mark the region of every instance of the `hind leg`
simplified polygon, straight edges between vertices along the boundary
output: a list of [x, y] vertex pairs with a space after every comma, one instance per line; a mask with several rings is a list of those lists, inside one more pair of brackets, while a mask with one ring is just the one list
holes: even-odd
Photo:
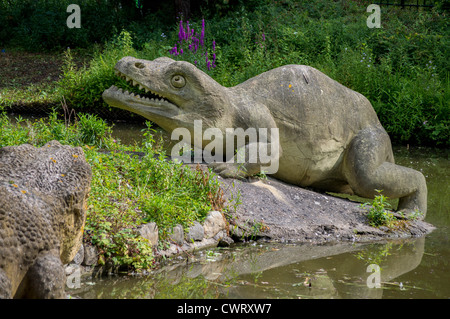
[[401, 166], [395, 164], [390, 139], [386, 132], [381, 128], [369, 128], [360, 131], [351, 143], [344, 157], [344, 173], [347, 180], [351, 187], [357, 195], [368, 198], [372, 198], [377, 194], [376, 190], [381, 190], [384, 195], [391, 198], [399, 198], [398, 210], [402, 211], [407, 215], [413, 212], [417, 209], [425, 216], [427, 208], [427, 188], [425, 178], [423, 174], [413, 169]]

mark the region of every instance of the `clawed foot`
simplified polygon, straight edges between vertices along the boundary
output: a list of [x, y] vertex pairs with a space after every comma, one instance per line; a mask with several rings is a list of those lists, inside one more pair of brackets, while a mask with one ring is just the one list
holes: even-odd
[[214, 172], [225, 178], [229, 178], [240, 179], [242, 180], [248, 177], [248, 174], [245, 167], [241, 164], [229, 163], [210, 163], [208, 166], [213, 169]]

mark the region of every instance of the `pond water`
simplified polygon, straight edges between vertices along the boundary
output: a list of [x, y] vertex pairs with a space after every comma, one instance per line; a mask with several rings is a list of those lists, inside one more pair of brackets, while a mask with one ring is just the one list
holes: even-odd
[[[395, 147], [396, 163], [422, 171], [427, 179], [429, 196], [426, 220], [437, 228], [426, 237], [378, 242], [370, 244], [346, 243], [320, 245], [304, 244], [281, 244], [253, 242], [235, 244], [228, 248], [217, 248], [201, 251], [190, 255], [187, 263], [185, 258], [168, 260], [164, 267], [148, 275], [135, 276], [115, 275], [96, 279], [84, 277], [79, 288], [67, 291], [74, 297], [91, 298], [260, 298], [450, 298], [450, 276], [449, 272], [450, 252], [450, 197], [449, 180], [450, 170], [449, 151], [426, 148]], [[142, 135], [140, 124], [115, 124], [114, 135], [125, 143], [139, 141]], [[377, 283], [373, 266], [380, 265], [380, 288], [370, 288]]]

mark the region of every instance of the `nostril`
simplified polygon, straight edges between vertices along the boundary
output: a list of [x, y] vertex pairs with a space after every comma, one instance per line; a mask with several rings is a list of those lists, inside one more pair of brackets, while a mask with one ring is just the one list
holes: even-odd
[[142, 69], [146, 66], [144, 64], [140, 62], [136, 62], [135, 64], [135, 68], [136, 67], [140, 69]]

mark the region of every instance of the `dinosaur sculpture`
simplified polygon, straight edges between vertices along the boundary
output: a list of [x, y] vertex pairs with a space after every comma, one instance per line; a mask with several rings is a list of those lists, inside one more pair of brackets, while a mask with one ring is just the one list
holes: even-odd
[[82, 149], [77, 147], [64, 146], [53, 140], [39, 149], [27, 144], [0, 148], [0, 298], [65, 298], [65, 289], [66, 277], [63, 266], [72, 260], [80, 247], [86, 215], [85, 203], [90, 186], [91, 168], [85, 161]]
[[[386, 197], [399, 198], [398, 209], [407, 215], [418, 209], [425, 216], [427, 208], [427, 188], [424, 176], [418, 171], [395, 164], [390, 139], [380, 122], [370, 102], [362, 95], [340, 84], [316, 69], [302, 65], [286, 65], [260, 74], [234, 87], [224, 87], [190, 63], [163, 57], [150, 61], [125, 56], [115, 66], [116, 74], [140, 89], [140, 93], [135, 94], [113, 86], [103, 93], [103, 100], [110, 105], [136, 113], [154, 122], [169, 133], [178, 128], [184, 128], [194, 135], [194, 120], [202, 120], [203, 129], [218, 128], [223, 132], [228, 128], [279, 128], [279, 140], [271, 140], [270, 135], [256, 142], [265, 149], [269, 149], [276, 143], [274, 158], [278, 160], [278, 171], [271, 175], [283, 181], [303, 187], [309, 187], [332, 192], [356, 194], [366, 198], [373, 198], [380, 189]], [[211, 164], [215, 171], [226, 177], [244, 177], [260, 172], [261, 163], [246, 163], [242, 165], [225, 157], [225, 150], [216, 149], [224, 158], [224, 162]], [[241, 147], [247, 152], [252, 146], [250, 142]], [[202, 148], [211, 141], [203, 138]], [[224, 140], [231, 137], [224, 134]]]

